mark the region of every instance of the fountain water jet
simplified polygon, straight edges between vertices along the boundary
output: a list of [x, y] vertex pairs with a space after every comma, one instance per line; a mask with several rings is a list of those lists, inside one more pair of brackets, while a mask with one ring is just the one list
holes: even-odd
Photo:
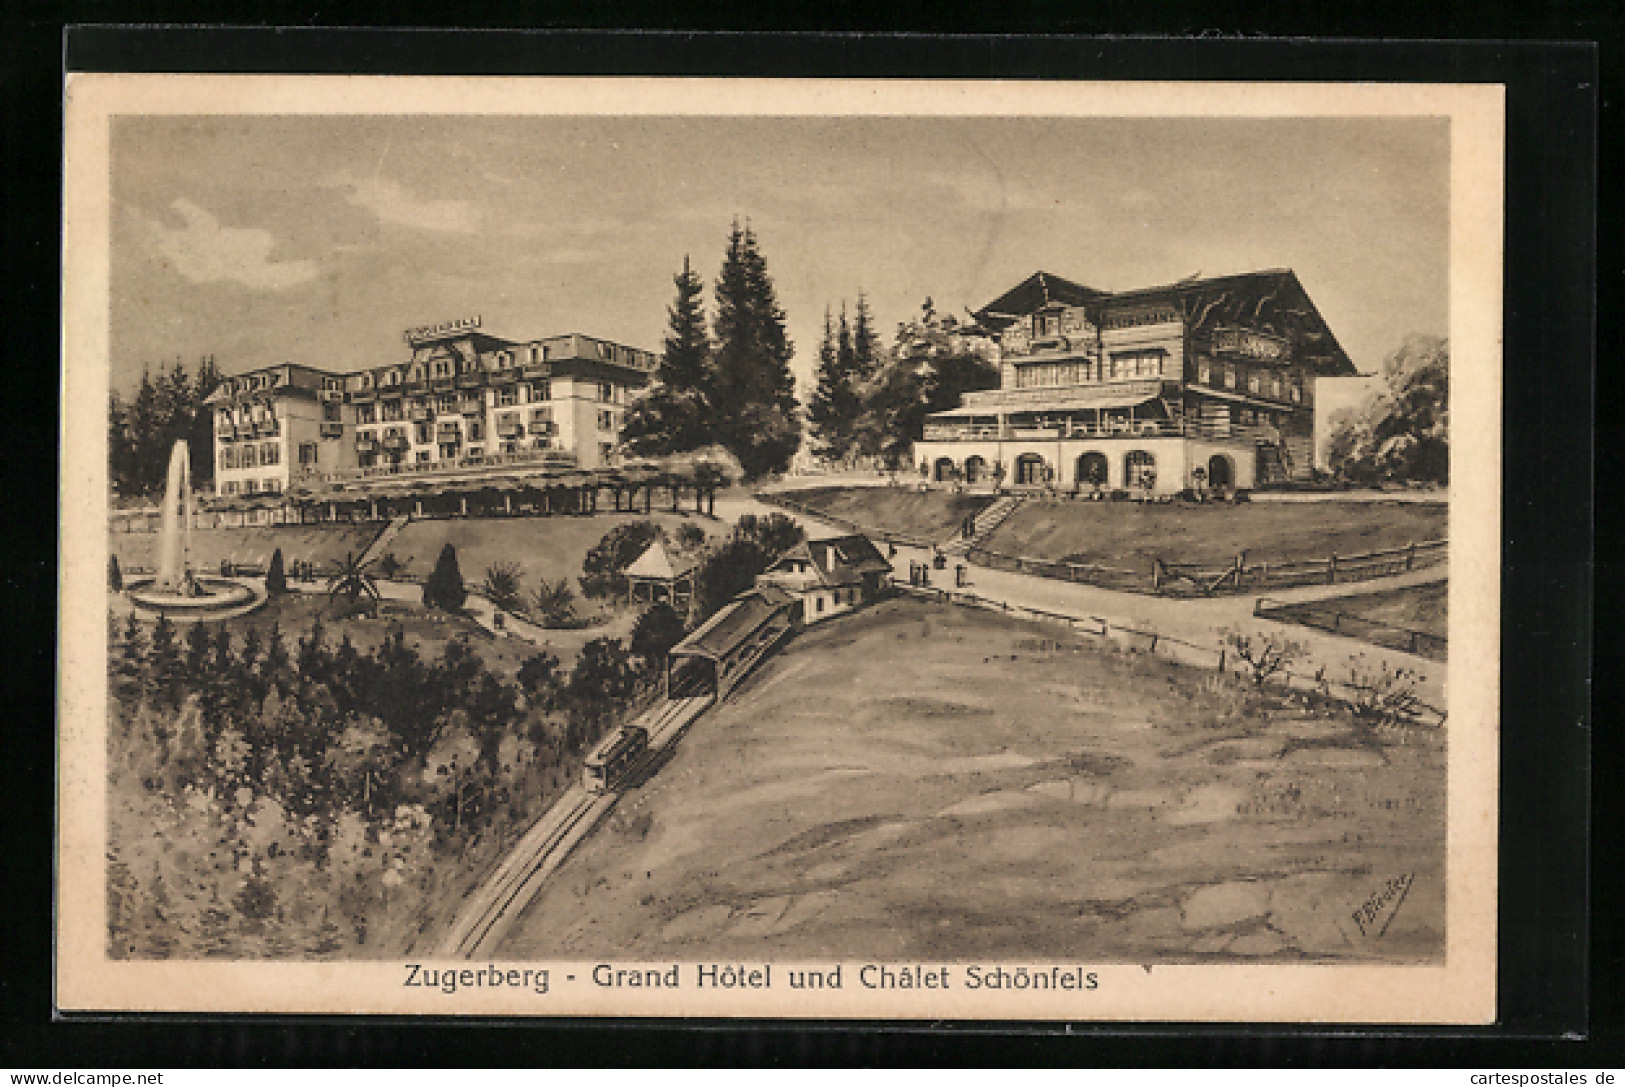
[[237, 582], [217, 578], [199, 579], [190, 566], [190, 539], [194, 512], [190, 475], [189, 446], [184, 439], [175, 441], [170, 457], [159, 529], [157, 569], [155, 579], [134, 583], [127, 590], [130, 597], [138, 606], [177, 618], [223, 618], [225, 612], [239, 613], [243, 605], [255, 606], [265, 598]]

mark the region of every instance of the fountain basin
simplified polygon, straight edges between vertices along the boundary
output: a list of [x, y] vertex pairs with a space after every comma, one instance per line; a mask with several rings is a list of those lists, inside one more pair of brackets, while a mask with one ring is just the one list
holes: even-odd
[[155, 581], [150, 579], [133, 583], [126, 587], [126, 594], [138, 608], [163, 615], [173, 620], [223, 619], [249, 612], [265, 602], [266, 594], [247, 585], [220, 578], [196, 578], [196, 583], [201, 592], [192, 596], [154, 588]]

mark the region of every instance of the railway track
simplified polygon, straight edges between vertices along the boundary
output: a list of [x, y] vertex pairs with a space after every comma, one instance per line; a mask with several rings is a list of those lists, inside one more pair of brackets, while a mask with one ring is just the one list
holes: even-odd
[[652, 761], [662, 755], [712, 699], [708, 696], [684, 697], [663, 701], [644, 713], [637, 722], [649, 732], [650, 744], [646, 755], [626, 772], [617, 788], [594, 795], [580, 785], [573, 786], [530, 829], [485, 883], [472, 893], [443, 942], [440, 953], [466, 958], [489, 953], [501, 942], [510, 927], [577, 844], [587, 836], [616, 803], [627, 787], [641, 783]]

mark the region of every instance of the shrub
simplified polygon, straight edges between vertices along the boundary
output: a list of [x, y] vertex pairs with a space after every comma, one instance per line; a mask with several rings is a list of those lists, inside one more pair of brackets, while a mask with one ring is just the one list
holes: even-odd
[[443, 548], [433, 570], [423, 586], [423, 602], [425, 606], [448, 611], [456, 611], [461, 609], [466, 599], [466, 592], [458, 564], [454, 546], [448, 542]]
[[482, 588], [485, 596], [498, 608], [504, 611], [513, 612], [519, 611], [523, 603], [521, 591], [520, 569], [516, 564], [506, 563], [497, 563], [487, 568]]
[[265, 576], [265, 587], [268, 594], [273, 595], [285, 594], [288, 590], [285, 573], [283, 556], [280, 547], [274, 551]]
[[758, 518], [750, 514], [741, 515], [736, 525], [735, 537], [755, 542], [768, 556], [775, 557], [799, 543], [805, 538], [805, 533], [800, 524], [783, 513], [773, 512]]
[[675, 534], [675, 542], [679, 548], [688, 551], [696, 551], [704, 547], [708, 539], [706, 532], [697, 524], [690, 522], [685, 522], [678, 527]]
[[589, 550], [583, 560], [583, 575], [580, 580], [583, 593], [590, 597], [615, 596], [626, 592], [627, 584], [624, 572], [654, 542], [663, 536], [662, 530], [653, 522], [641, 520], [618, 525], [605, 535], [598, 544]]
[[392, 580], [402, 567], [402, 563], [393, 552], [388, 552], [377, 561], [377, 570], [379, 575], [387, 580]]
[[576, 621], [574, 593], [565, 577], [555, 582], [544, 578], [540, 582], [531, 599], [534, 614], [542, 626], [549, 628], [563, 628], [571, 626]]
[[652, 670], [662, 665], [672, 647], [682, 640], [686, 630], [682, 616], [668, 603], [661, 602], [651, 606], [640, 615], [631, 632], [630, 639], [631, 652], [643, 659], [645, 670]]
[[1239, 631], [1227, 631], [1224, 641], [1224, 647], [1229, 656], [1247, 666], [1247, 674], [1255, 687], [1261, 687], [1270, 677], [1283, 670], [1303, 655], [1305, 648], [1303, 644], [1273, 632], [1248, 633]]
[[108, 575], [109, 587], [112, 592], [120, 592], [123, 588], [123, 580], [119, 563], [116, 555], [110, 555]]
[[1413, 669], [1404, 667], [1392, 668], [1383, 660], [1373, 669], [1363, 653], [1351, 657], [1346, 685], [1352, 693], [1350, 708], [1356, 722], [1371, 727], [1390, 727], [1415, 723], [1423, 704], [1417, 692], [1417, 685], [1426, 678]]

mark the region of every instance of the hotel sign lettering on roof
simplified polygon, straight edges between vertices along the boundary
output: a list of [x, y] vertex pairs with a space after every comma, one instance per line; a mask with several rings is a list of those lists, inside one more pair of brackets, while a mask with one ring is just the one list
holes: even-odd
[[481, 318], [478, 315], [405, 331], [403, 335], [406, 342], [412, 346], [448, 336], [477, 329], [481, 326]]

